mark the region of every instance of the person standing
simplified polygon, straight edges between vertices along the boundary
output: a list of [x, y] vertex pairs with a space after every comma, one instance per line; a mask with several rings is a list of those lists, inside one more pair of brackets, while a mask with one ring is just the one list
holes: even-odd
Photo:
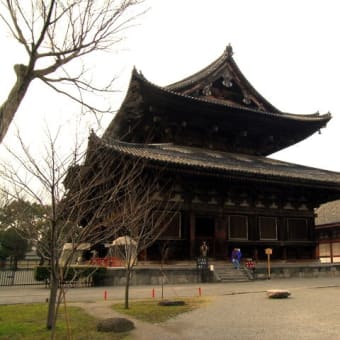
[[204, 240], [200, 248], [200, 252], [202, 257], [207, 257], [208, 249], [208, 247], [205, 241]]
[[242, 256], [240, 248], [234, 248], [231, 255], [231, 260], [233, 265], [235, 269], [239, 269], [240, 265], [241, 258]]

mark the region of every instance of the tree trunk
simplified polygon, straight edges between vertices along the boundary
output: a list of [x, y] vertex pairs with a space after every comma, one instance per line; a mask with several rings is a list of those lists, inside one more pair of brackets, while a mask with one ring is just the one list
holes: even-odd
[[22, 101], [33, 78], [29, 73], [27, 66], [23, 65], [15, 65], [14, 67], [17, 77], [16, 82], [10, 92], [7, 99], [0, 107], [0, 143], [2, 142], [15, 115]]
[[51, 275], [50, 289], [50, 293], [48, 309], [47, 322], [47, 329], [53, 330], [55, 328], [56, 320], [56, 313], [57, 301], [58, 285], [59, 283], [57, 278], [53, 277], [53, 275]]
[[124, 308], [127, 309], [129, 308], [129, 287], [130, 285], [131, 269], [133, 269], [128, 266], [126, 269], [126, 276], [125, 293], [125, 299]]

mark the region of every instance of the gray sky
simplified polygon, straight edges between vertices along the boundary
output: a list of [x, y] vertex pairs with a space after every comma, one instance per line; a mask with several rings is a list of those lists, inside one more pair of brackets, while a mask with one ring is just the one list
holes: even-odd
[[[257, 90], [276, 107], [282, 111], [299, 114], [332, 112], [333, 118], [321, 135], [317, 134], [298, 144], [271, 156], [282, 160], [336, 171], [340, 171], [340, 160], [338, 156], [338, 148], [340, 136], [340, 102], [339, 98], [340, 60], [340, 47], [339, 38], [340, 26], [338, 0], [275, 0], [148, 0], [149, 12], [140, 19], [138, 26], [129, 31], [126, 41], [113, 53], [96, 60], [93, 71], [95, 76], [100, 77], [109, 72], [119, 75], [116, 88], [122, 91], [110, 99], [118, 109], [125, 92], [133, 65], [143, 72], [144, 76], [156, 85], [165, 85], [182, 79], [206, 66], [221, 55], [227, 44], [231, 43], [234, 50], [234, 58], [243, 73]], [[77, 115], [79, 108], [43, 87], [37, 80], [30, 89], [15, 118], [15, 124], [22, 132], [25, 139], [32, 147], [40, 145], [42, 140], [41, 132], [45, 124], [64, 127], [65, 149], [69, 144], [68, 139], [78, 124]], [[3, 42], [0, 70], [1, 77], [0, 90], [0, 101], [5, 98], [14, 81], [13, 64], [23, 60], [21, 52], [1, 30], [0, 35]], [[93, 121], [89, 116], [79, 127], [85, 136], [93, 125]], [[11, 145], [15, 129], [13, 124], [4, 143]], [[113, 117], [109, 116], [104, 119], [103, 129]]]

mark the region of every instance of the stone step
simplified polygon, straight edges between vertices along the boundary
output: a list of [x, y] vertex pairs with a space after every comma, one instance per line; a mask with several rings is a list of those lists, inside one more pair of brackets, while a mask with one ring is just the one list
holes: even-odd
[[246, 271], [247, 270], [242, 267], [239, 268], [241, 269], [236, 269], [231, 265], [227, 264], [222, 266], [221, 265], [217, 266], [214, 268], [216, 276], [217, 276], [220, 282], [234, 282], [236, 281], [241, 282], [245, 282], [250, 280], [250, 279]]

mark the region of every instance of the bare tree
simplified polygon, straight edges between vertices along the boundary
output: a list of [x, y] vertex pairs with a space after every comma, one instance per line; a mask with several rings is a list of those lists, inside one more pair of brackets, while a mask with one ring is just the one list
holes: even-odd
[[[83, 194], [82, 190], [70, 188], [70, 193], [75, 192], [76, 196], [75, 201], [82, 204], [78, 211], [85, 211], [89, 214], [87, 218], [82, 214], [85, 223], [93, 230], [95, 225], [106, 227], [115, 226], [114, 236], [119, 238], [119, 243], [116, 239], [117, 250], [124, 261], [126, 270], [125, 291], [125, 308], [129, 308], [129, 291], [131, 275], [139, 254], [152, 245], [171, 223], [178, 209], [178, 202], [173, 199], [174, 194], [173, 183], [163, 173], [165, 169], [161, 166], [150, 167], [145, 159], [121, 154], [98, 140], [93, 134], [88, 147], [88, 156], [84, 167], [79, 170], [79, 177], [83, 183], [78, 183], [79, 187], [92, 187], [87, 184], [93, 174], [101, 174], [101, 180], [95, 190], [91, 190], [91, 196], [87, 191], [79, 200], [78, 193]], [[100, 211], [98, 223], [96, 215]], [[91, 209], [86, 208], [90, 203]]]
[[[169, 206], [164, 202], [171, 202], [170, 198], [172, 191], [169, 182], [162, 185], [155, 174], [147, 170], [147, 165], [142, 158], [131, 159], [111, 150], [94, 135], [90, 137], [86, 154], [80, 153], [77, 146], [72, 153], [64, 157], [59, 154], [57, 145], [58, 137], [48, 134], [48, 142], [45, 147], [45, 154], [42, 158], [34, 157], [22, 139], [18, 136], [22, 153], [6, 148], [16, 162], [3, 164], [1, 171], [2, 178], [7, 181], [7, 191], [13, 198], [24, 197], [43, 205], [49, 207], [48, 227], [44, 232], [44, 242], [41, 242], [49, 258], [50, 266], [50, 294], [47, 321], [47, 328], [55, 330], [56, 320], [60, 303], [65, 297], [65, 293], [59, 285], [67, 275], [74, 259], [74, 254], [86, 244], [94, 246], [110, 242], [120, 236], [129, 235], [136, 240], [138, 252], [149, 246], [166, 227], [169, 220]], [[42, 234], [28, 228], [20, 231], [28, 238], [41, 238]], [[60, 261], [62, 250], [65, 243], [72, 244], [67, 256]], [[129, 257], [127, 267], [128, 273], [127, 288], [133, 264]], [[153, 216], [153, 211], [158, 211], [157, 217]]]
[[26, 238], [34, 241], [40, 244], [41, 250], [49, 260], [50, 266], [50, 292], [49, 305], [47, 319], [47, 328], [53, 330], [53, 337], [55, 332], [56, 319], [61, 298], [63, 297], [62, 290], [59, 290], [59, 284], [67, 274], [68, 265], [72, 257], [72, 252], [66, 261], [65, 266], [60, 266], [59, 260], [63, 246], [67, 242], [72, 242], [73, 252], [76, 251], [80, 244], [86, 241], [84, 235], [78, 237], [79, 233], [78, 231], [79, 227], [76, 223], [72, 223], [69, 217], [63, 213], [62, 206], [65, 195], [65, 190], [63, 186], [63, 181], [67, 173], [69, 166], [82, 160], [77, 147], [72, 154], [61, 158], [57, 151], [57, 138], [48, 133], [48, 142], [45, 146], [45, 154], [41, 157], [34, 157], [18, 133], [18, 138], [21, 148], [20, 152], [7, 147], [6, 149], [12, 158], [11, 162], [2, 163], [1, 174], [3, 181], [7, 182], [6, 189], [2, 189], [13, 199], [16, 200], [23, 198], [41, 205], [47, 207], [48, 213], [46, 217], [46, 228], [38, 231], [33, 225], [25, 224], [17, 228], [18, 232]]
[[0, 0], [4, 10], [0, 10], [0, 17], [12, 36], [23, 48], [27, 56], [27, 63], [14, 65], [16, 80], [5, 101], [0, 107], [0, 141], [1, 143], [32, 81], [38, 79], [54, 90], [66, 96], [80, 105], [82, 109], [86, 109], [96, 114], [113, 111], [111, 107], [101, 107], [93, 98], [113, 91], [112, 83], [113, 79], [106, 84], [97, 84], [88, 72], [89, 65], [88, 57], [94, 55], [98, 52], [106, 51], [123, 39], [124, 32], [141, 13], [137, 8], [144, 0], [24, 0]]
[[121, 236], [112, 244], [124, 260], [126, 272], [125, 283], [124, 308], [129, 309], [129, 291], [131, 276], [133, 269], [137, 262], [138, 255], [152, 245], [168, 227], [176, 215], [178, 204], [173, 198], [173, 192], [171, 183], [162, 183], [162, 179], [153, 173], [152, 176], [143, 176], [139, 177], [134, 181], [129, 182], [125, 188], [124, 195], [117, 208], [122, 211], [121, 218], [121, 222], [122, 227], [120, 231]]

